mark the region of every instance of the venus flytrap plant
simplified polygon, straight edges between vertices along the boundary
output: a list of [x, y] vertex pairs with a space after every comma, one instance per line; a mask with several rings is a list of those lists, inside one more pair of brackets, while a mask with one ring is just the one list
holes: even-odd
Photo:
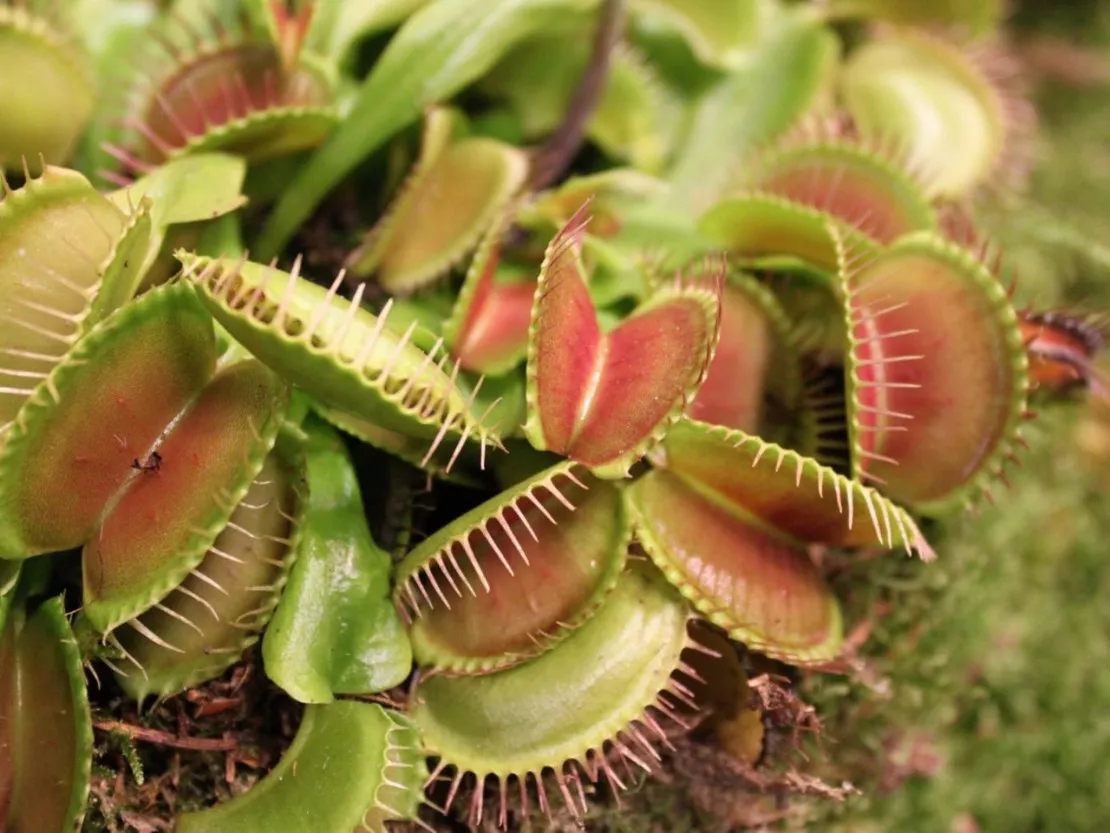
[[[828, 228], [829, 215], [819, 209], [796, 203], [784, 197], [742, 194], [725, 198], [705, 212], [699, 220], [699, 232], [712, 244], [730, 254], [731, 260], [737, 267], [773, 273], [791, 273], [804, 271], [830, 284], [839, 264], [838, 250]], [[847, 229], [843, 236], [854, 251], [875, 245], [865, 236]]]
[[[245, 650], [258, 639], [274, 611], [291, 567], [295, 564], [305, 516], [306, 491], [304, 461], [299, 438], [289, 432], [281, 435], [243, 497], [199, 561], [172, 589], [149, 609], [113, 630], [107, 639], [123, 657], [112, 666], [123, 689], [140, 702], [153, 692], [164, 698], [216, 676], [240, 658]], [[87, 604], [85, 615], [91, 619], [94, 608]]]
[[412, 648], [389, 597], [390, 558], [373, 540], [365, 517], [355, 470], [337, 432], [319, 419], [310, 417], [305, 421], [308, 494], [301, 535], [288, 583], [263, 641], [263, 655], [267, 675], [297, 700], [309, 703], [329, 703], [339, 694], [361, 694], [387, 690], [403, 682], [412, 668]]
[[445, 441], [452, 450], [445, 468], [450, 469], [469, 439], [478, 442], [483, 458], [486, 443], [497, 439], [472, 408], [476, 394], [464, 395], [454, 382], [457, 369], [445, 371], [449, 356], [423, 352], [410, 343], [414, 324], [400, 335], [387, 326], [388, 310], [376, 317], [360, 305], [361, 289], [349, 303], [335, 295], [344, 273], [340, 273], [327, 291], [298, 277], [299, 267], [288, 273], [250, 263], [207, 259], [181, 254], [186, 279], [195, 285], [209, 310], [237, 341], [327, 406], [403, 435], [428, 440], [424, 461], [430, 459]]
[[880, 146], [871, 147], [859, 141], [837, 136], [835, 128], [829, 125], [803, 123], [799, 129], [756, 157], [739, 172], [734, 187], [738, 193], [779, 197], [798, 205], [817, 209], [842, 222], [848, 231], [863, 235], [879, 244], [887, 244], [910, 231], [934, 229], [937, 223], [934, 208], [925, 194], [921, 175], [914, 175], [912, 166]]
[[0, 76], [5, 79], [0, 94], [0, 170], [15, 171], [26, 165], [34, 166], [34, 173], [40, 173], [39, 162], [59, 166], [67, 161], [92, 113], [96, 100], [96, 81], [85, 53], [70, 36], [49, 2], [25, 3], [6, 0], [0, 4]]
[[[831, 572], [863, 550], [934, 557], [914, 518], [968, 505], [1013, 458], [1030, 382], [1044, 395], [1093, 379], [1098, 338], [1067, 315], [1016, 312], [961, 200], [995, 181], [1025, 123], [981, 56], [911, 29], [868, 29], [837, 70], [839, 43], [824, 21], [854, 16], [912, 23], [925, 13], [880, 0], [782, 8], [777, 2], [685, 2], [563, 0], [515, 0], [480, 9], [458, 1], [359, 3], [221, 4], [248, 22], [227, 24], [191, 3], [157, 25], [166, 52], [149, 82], [134, 82], [127, 134], [112, 149], [129, 174], [104, 198], [78, 173], [48, 166], [0, 201], [0, 662], [0, 824], [47, 833], [70, 829], [83, 806], [90, 743], [79, 657], [59, 602], [33, 607], [59, 583], [52, 553], [80, 547], [81, 643], [132, 699], [167, 698], [220, 674], [260, 638], [266, 675], [309, 709], [277, 768], [239, 798], [177, 820], [180, 831], [373, 831], [418, 814], [422, 800], [458, 808], [471, 827], [528, 825], [532, 806], [554, 815], [556, 791], [577, 820], [602, 782], [628, 788], [677, 734], [715, 745], [750, 769], [774, 751], [746, 683], [754, 669], [858, 670]], [[272, 256], [332, 186], [424, 112], [419, 159], [368, 236], [336, 245], [349, 268], [324, 287], [310, 281], [315, 244], [286, 271], [250, 260], [242, 244], [257, 228], [243, 203], [279, 198], [259, 245]], [[387, 541], [398, 563], [376, 545], [366, 513], [400, 459], [440, 503], [431, 534]], [[0, 6], [0, 63], [29, 54], [60, 72], [58, 43], [20, 7]], [[71, 102], [74, 135], [18, 113], [0, 128], [0, 166], [10, 137], [36, 135], [48, 163], [76, 140], [83, 104]], [[344, 91], [356, 83], [355, 41], [398, 25], [342, 121]], [[55, 702], [68, 703], [75, 731], [39, 761], [42, 715]], [[961, 11], [939, 6], [930, 18], [979, 28], [995, 13], [983, 2]], [[564, 179], [562, 147], [519, 148], [509, 139], [546, 140], [590, 143]], [[357, 464], [359, 441], [392, 454]], [[488, 443], [510, 453], [484, 471]], [[585, 33], [616, 27], [588, 53]], [[19, 694], [34, 674], [42, 705]], [[343, 698], [373, 695], [389, 708]], [[601, 81], [596, 102], [578, 92]]]
[[[173, 21], [155, 40], [161, 52], [151, 55], [146, 71], [136, 79], [125, 119], [128, 134], [111, 151], [126, 167], [146, 174], [160, 163], [186, 153], [221, 149], [257, 161], [316, 146], [336, 122], [333, 71], [313, 55], [300, 53], [302, 20], [282, 18], [274, 35], [250, 26], [229, 28], [215, 13], [203, 29]], [[283, 50], [289, 43], [295, 47], [292, 53]]]
[[[678, 277], [674, 286], [661, 291], [608, 333], [602, 332], [582, 273], [581, 249], [585, 220], [579, 213], [554, 238], [547, 251], [533, 302], [528, 351], [528, 392], [529, 418], [523, 430], [534, 448], [562, 453], [604, 478], [626, 478], [632, 465], [664, 435], [668, 426], [677, 420], [704, 379], [719, 337], [722, 269], [710, 263], [704, 273]], [[635, 358], [649, 351], [654, 356], [651, 364], [638, 364]]]
[[379, 283], [391, 293], [405, 294], [439, 277], [473, 249], [489, 226], [524, 185], [529, 169], [526, 155], [515, 147], [480, 136], [453, 141], [457, 118], [449, 110], [432, 110], [426, 119], [420, 156], [393, 203], [358, 250], [347, 259], [351, 275], [359, 278], [375, 272]]
[[395, 598], [414, 624], [410, 632], [418, 664], [450, 674], [478, 674], [509, 667], [551, 649], [593, 614], [615, 585], [623, 569], [630, 536], [617, 487], [588, 476], [572, 462], [562, 462], [510, 488], [426, 539], [403, 559], [397, 568]]
[[413, 818], [418, 807], [425, 770], [419, 738], [408, 718], [374, 704], [344, 701], [308, 707], [295, 739], [278, 766], [246, 795], [204, 811], [181, 815], [176, 826], [183, 833], [258, 833], [272, 829], [277, 818], [289, 833], [310, 833], [323, 830], [387, 833], [386, 822]]
[[[800, 664], [825, 664], [838, 654], [842, 635], [838, 604], [805, 553], [804, 544], [815, 541], [841, 547], [874, 544], [894, 548], [896, 534], [906, 550], [932, 555], [909, 515], [873, 491], [791, 451], [734, 431], [715, 436], [713, 427], [681, 420], [672, 428], [648, 428], [664, 438], [661, 451], [651, 459], [667, 467], [638, 480], [629, 491], [628, 511], [639, 539], [668, 575], [710, 619], [758, 650]], [[524, 496], [539, 508], [540, 486], [566, 510], [575, 505], [556, 486], [559, 472], [570, 478], [574, 468], [568, 461], [522, 482], [429, 539], [401, 564], [397, 599], [416, 619], [413, 632], [417, 660], [448, 674], [481, 675], [471, 687], [459, 687], [459, 697], [466, 701], [487, 685], [491, 687], [569, 656], [574, 623], [540, 608], [539, 588], [547, 588], [546, 602], [576, 605], [598, 593], [585, 583], [575, 593], [552, 594], [554, 576], [571, 574], [557, 569], [545, 583], [541, 578], [571, 550], [587, 554], [588, 502], [581, 505], [554, 533], [543, 523], [526, 523]], [[533, 320], [551, 310], [578, 321], [595, 315], [581, 275], [576, 237], [584, 225], [579, 214], [558, 234], [548, 251], [533, 305]], [[552, 338], [549, 350], [559, 360], [535, 361], [543, 336], [533, 325], [529, 342], [529, 381], [537, 387], [565, 385], [569, 397], [529, 400], [533, 426], [558, 414], [558, 408], [588, 383], [572, 359], [593, 345], [585, 338]], [[457, 767], [449, 804], [467, 770], [478, 776], [469, 814], [472, 824], [481, 816], [485, 776], [495, 774], [502, 788], [511, 775], [527, 787], [529, 771], [543, 803], [547, 803], [542, 771], [549, 766], [571, 806], [563, 762], [550, 758], [534, 769], [483, 770], [466, 749], [440, 750], [441, 767]], [[555, 302], [546, 284], [558, 268], [577, 294]], [[625, 398], [615, 406], [633, 411], [648, 396], [624, 384]], [[622, 472], [652, 444], [650, 439], [627, 453]], [[530, 613], [513, 615], [516, 593], [523, 592]], [[715, 346], [711, 340], [696, 382], [700, 385]], [[718, 509], [722, 501], [732, 501], [731, 519]], [[542, 449], [545, 438], [527, 434], [533, 445]], [[490, 605], [499, 612], [495, 625], [489, 621]], [[590, 535], [601, 545], [601, 526]], [[730, 457], [750, 441], [751, 450]], [[579, 489], [586, 485], [575, 476], [570, 482]], [[557, 448], [573, 459], [573, 448]], [[597, 436], [613, 438], [602, 426]], [[806, 499], [806, 486], [816, 495]]]
[[[663, 183], [629, 170], [618, 170], [571, 180], [558, 187], [509, 204], [488, 227], [476, 250], [452, 309], [441, 328], [445, 341], [463, 369], [505, 379], [527, 358], [531, 317], [538, 276], [542, 273], [550, 239], [567, 225], [584, 204], [590, 204], [590, 225], [581, 229], [581, 268], [593, 304], [603, 308], [627, 297], [643, 300], [650, 288], [644, 271], [635, 259], [604, 248], [603, 240], [620, 232], [620, 202], [657, 192]], [[542, 253], [534, 251], [536, 238], [544, 241]], [[519, 228], [524, 240], [513, 240], [512, 231]]]
[[29, 614], [21, 607], [8, 615], [6, 624], [0, 616], [0, 822], [7, 831], [61, 831], [78, 829], [85, 812], [93, 750], [91, 718], [79, 653], [60, 599], [51, 599]]
[[[235, 525], [233, 511], [246, 494], [274, 440], [284, 409], [285, 385], [255, 360], [228, 363], [217, 371], [213, 330], [191, 288], [177, 283], [145, 295], [92, 330], [41, 385], [42, 398], [28, 400], [5, 447], [6, 470], [17, 478], [5, 482], [13, 507], [7, 558], [66, 548], [82, 537], [86, 541], [82, 555], [85, 601], [83, 616], [96, 630], [106, 633], [150, 685], [138, 684], [129, 689], [138, 696], [154, 690], [166, 693], [219, 671], [223, 666], [210, 657], [246, 644], [225, 645], [213, 634], [193, 650], [200, 651], [201, 668], [185, 672], [180, 661], [166, 672], [157, 668], [157, 658], [133, 643], [130, 651], [113, 631], [126, 621], [129, 632], [145, 637], [158, 650], [189, 653], [157, 633], [182, 622], [201, 634], [197, 623], [174, 607], [167, 594], [198, 600], [215, 613], [215, 607], [189, 588], [186, 578], [229, 595], [209, 563], [218, 556], [242, 565], [243, 560], [227, 553], [236, 547], [216, 536], [230, 522], [247, 537], [255, 537], [245, 519]], [[36, 477], [28, 477], [28, 460], [40, 457], [44, 442], [84, 488], [73, 503], [49, 506], [27, 488], [37, 489]], [[86, 454], [74, 430], [93, 414], [92, 424], [107, 434], [97, 450]], [[151, 379], [160, 379], [164, 393], [157, 404], [145, 401], [134, 385]], [[263, 589], [262, 575], [243, 582], [244, 591]], [[238, 628], [244, 611], [232, 616], [231, 601], [224, 604], [226, 614]], [[294, 510], [274, 505], [279, 523]], [[173, 368], [166, 358], [176, 354], [180, 368]], [[260, 628], [265, 619], [260, 608], [254, 626]], [[274, 580], [271, 608], [281, 584]], [[267, 564], [281, 562], [257, 553]], [[99, 409], [104, 423], [96, 425], [95, 416]], [[135, 619], [153, 606], [158, 611]]]
[[[4, 505], [2, 538], [4, 558], [20, 558], [80, 546], [92, 536], [113, 496], [143, 474], [132, 466], [133, 461], [145, 462], [166, 429], [201, 391], [215, 369], [215, 346], [211, 320], [188, 287], [177, 285], [146, 295], [142, 303], [126, 306], [97, 326], [51, 372], [17, 414], [0, 457], [0, 501]], [[61, 476], [74, 487], [57, 496], [47, 483]], [[87, 426], [94, 426], [97, 436], [90, 438]]]
[[726, 629], [731, 637], [763, 653], [795, 664], [828, 661], [838, 654], [842, 637], [840, 615], [836, 601], [805, 552], [804, 543], [816, 542], [836, 546], [876, 545], [892, 549], [898, 545], [929, 560], [934, 554], [907, 513], [872, 490], [801, 455], [750, 435], [687, 420], [676, 425], [665, 441], [666, 466], [640, 479], [629, 491], [628, 504], [640, 542], [664, 572], [709, 620]]
[[217, 372], [141, 461], [130, 481], [110, 502], [83, 551], [85, 599], [84, 614], [99, 629], [106, 632], [139, 613], [194, 572], [251, 487], [275, 441], [282, 420], [287, 394], [284, 383], [257, 361], [250, 360], [233, 364]]
[[4, 323], [0, 344], [0, 431], [7, 434], [28, 397], [66, 355], [86, 329], [129, 297], [124, 288], [133, 283], [139, 264], [131, 259], [132, 249], [149, 231], [149, 219], [141, 205], [129, 216], [99, 194], [82, 175], [66, 169], [47, 167], [39, 177], [27, 179], [21, 188], [14, 189], [0, 176], [0, 246], [5, 255], [0, 272], [0, 319]]
[[846, 267], [843, 286], [851, 338], [846, 366], [847, 415], [855, 472], [880, 484], [885, 491], [920, 511], [932, 513], [966, 501], [977, 491], [986, 492], [988, 479], [1001, 476], [1021, 441], [1020, 425], [1025, 412], [1028, 364], [1017, 317], [1001, 280], [971, 253], [930, 233], [907, 235], [876, 256]]
[[617, 788], [628, 785], [613, 765], [627, 764], [649, 772], [658, 757], [655, 745], [668, 743], [664, 725], [683, 725], [678, 704], [689, 697], [692, 668], [685, 660], [700, 647], [687, 631], [689, 612], [673, 588], [645, 570], [626, 571], [598, 612], [554, 649], [525, 664], [492, 675], [455, 677], [439, 675], [422, 680], [411, 714], [426, 749], [440, 758], [432, 779], [450, 768], [454, 770], [446, 803], [450, 807], [465, 779], [475, 781], [466, 816], [474, 828], [483, 821], [486, 782], [499, 797], [498, 826], [507, 827], [506, 797], [511, 780], [520, 794], [526, 816], [532, 791], [542, 812], [551, 813], [545, 778], [551, 777], [567, 809], [577, 818], [586, 814], [585, 783], [606, 779]]
[[[844, 105], [860, 135], [871, 140], [895, 142], [923, 174], [928, 195], [958, 199], [987, 183], [1019, 182], [1027, 167], [1027, 142], [1032, 116], [1028, 103], [1007, 89], [1012, 85], [1012, 61], [998, 50], [975, 43], [963, 49], [959, 44], [912, 28], [886, 31], [858, 49], [846, 63], [839, 87]], [[948, 152], [951, 147], [962, 147], [962, 154]]]

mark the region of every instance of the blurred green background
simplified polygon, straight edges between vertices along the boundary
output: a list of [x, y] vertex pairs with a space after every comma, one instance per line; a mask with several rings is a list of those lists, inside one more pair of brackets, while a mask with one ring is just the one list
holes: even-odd
[[[846, 780], [861, 791], [841, 804], [815, 799], [763, 802], [703, 773], [661, 785], [646, 782], [634, 796], [632, 812], [606, 814], [600, 830], [661, 833], [741, 829], [736, 821], [767, 817], [766, 830], [795, 829], [833, 833], [1099, 833], [1110, 830], [1110, 407], [1101, 412], [1081, 396], [1065, 402], [1033, 402], [1039, 417], [1026, 428], [1030, 449], [1011, 475], [1012, 489], [995, 489], [995, 505], [928, 530], [940, 558], [932, 566], [896, 556], [857, 565], [840, 576], [840, 591], [848, 598], [849, 624], [870, 620], [873, 629], [861, 652], [868, 662], [867, 685], [831, 675], [808, 675], [802, 694], [821, 714], [823, 732], [806, 746], [810, 761], [797, 760], [797, 767], [838, 787]], [[1095, 313], [1110, 310], [1110, 2], [1025, 2], [1015, 8], [1008, 43], [1020, 58], [1040, 120], [1032, 179], [1022, 195], [1001, 195], [980, 218], [1003, 253], [1006, 270], [1017, 277], [1017, 304]], [[706, 806], [733, 819], [712, 818]], [[777, 809], [789, 819], [773, 821]]]
[[[1110, 830], [1110, 458], [1104, 446], [1110, 420], [1100, 421], [1090, 404], [1037, 405], [1040, 416], [1028, 429], [1031, 450], [1013, 476], [1013, 489], [995, 492], [996, 506], [947, 526], [934, 536], [939, 559], [933, 567], [895, 560], [859, 572], [872, 587], [853, 600], [858, 616], [884, 600], [890, 612], [878, 620], [865, 652], [876, 659], [877, 676], [889, 680], [889, 695], [825, 678], [811, 689], [834, 743], [825, 744], [821, 764], [827, 778], [848, 777], [867, 793], [838, 808], [819, 810], [809, 829], [938, 833], [1083, 833]], [[1025, 65], [1040, 118], [1036, 166], [1028, 193], [995, 206], [987, 221], [1018, 281], [1017, 302], [1090, 311], [1110, 310], [1110, 3], [1040, 1], [1021, 4], [1015, 15], [1011, 44]]]

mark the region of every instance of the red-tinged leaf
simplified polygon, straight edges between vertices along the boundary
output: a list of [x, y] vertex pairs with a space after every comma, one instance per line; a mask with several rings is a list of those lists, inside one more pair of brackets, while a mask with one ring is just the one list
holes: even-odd
[[721, 295], [721, 335], [706, 378], [687, 413], [696, 420], [754, 433], [760, 430], [766, 396], [773, 396], [788, 410], [796, 405], [801, 385], [800, 367], [789, 342], [790, 325], [771, 293], [751, 279], [736, 275]]
[[146, 162], [161, 162], [188, 149], [221, 148], [245, 154], [255, 160], [317, 145], [335, 121], [327, 80], [309, 66], [284, 67], [281, 54], [269, 43], [214, 44], [202, 41], [191, 46], [198, 51], [155, 82], [135, 116], [137, 137], [136, 156]]
[[454, 356], [462, 368], [478, 373], [498, 375], [510, 370], [526, 357], [532, 303], [536, 285], [533, 279], [505, 282], [497, 281], [496, 274], [500, 260], [500, 237], [504, 230], [504, 223], [495, 223], [485, 237], [471, 265], [451, 317], [444, 327], [444, 334]]
[[[580, 220], [577, 226], [567, 226], [553, 241], [541, 272], [533, 303], [528, 362], [530, 413], [526, 432], [537, 448], [565, 453], [571, 444], [579, 423], [581, 399], [587, 388], [596, 383], [593, 377], [601, 357], [603, 338], [583, 274], [579, 246], [585, 227]], [[537, 418], [540, 424], [533, 429], [532, 424]]]
[[305, 469], [300, 440], [283, 431], [245, 495], [202, 558], [177, 586], [138, 618], [123, 624], [111, 634], [110, 640], [124, 655], [113, 664], [118, 684], [128, 695], [141, 703], [150, 693], [166, 698], [215, 677], [239, 659], [269, 621], [299, 551], [305, 508]]
[[974, 491], [983, 486], [983, 479], [999, 472], [1017, 437], [1026, 396], [1027, 362], [1019, 324], [1002, 283], [968, 252], [936, 235], [922, 234], [904, 238], [858, 269], [848, 270], [845, 282], [852, 342], [847, 371], [850, 423], [854, 445], [856, 471], [879, 482], [891, 496], [922, 511], [935, 512], [966, 504]]
[[535, 284], [529, 281], [500, 284], [489, 283], [484, 296], [475, 300], [475, 306], [467, 320], [461, 340], [453, 350], [463, 369], [481, 373], [498, 374], [509, 370], [524, 358], [527, 351], [528, 329]]
[[259, 362], [251, 360], [231, 366], [215, 377], [139, 467], [83, 552], [85, 615], [102, 632], [137, 615], [178, 585], [202, 559], [248, 489], [273, 445], [285, 409], [287, 389], [283, 381]]
[[574, 473], [574, 464], [564, 461], [498, 496], [425, 540], [398, 566], [397, 595], [418, 617], [411, 632], [417, 662], [450, 673], [485, 673], [524, 661], [553, 647], [594, 612], [615, 585], [624, 564], [629, 535], [619, 491], [613, 485]]
[[709, 266], [711, 289], [692, 281], [663, 291], [608, 333], [602, 335], [582, 271], [580, 249], [585, 226], [581, 211], [549, 245], [533, 302], [528, 361], [528, 420], [524, 431], [535, 447], [560, 453], [585, 465], [600, 477], [622, 477], [680, 415], [704, 379], [719, 336], [720, 314], [719, 296], [723, 267]]
[[743, 509], [724, 506], [707, 499], [668, 470], [655, 470], [628, 489], [628, 504], [638, 537], [647, 552], [668, 577], [711, 621], [727, 630], [730, 636], [767, 655], [796, 664], [827, 661], [836, 655], [842, 641], [842, 623], [837, 600], [802, 547], [767, 531]]
[[901, 544], [908, 551], [917, 550], [923, 559], [934, 557], [909, 514], [875, 491], [795, 452], [747, 434], [686, 419], [676, 424], [667, 435], [665, 446], [667, 468], [693, 488], [719, 505], [730, 507], [794, 541], [839, 546], [881, 545], [891, 548]]
[[23, 557], [81, 546], [92, 534], [112, 496], [135, 474], [131, 464], [138, 458], [146, 458], [166, 428], [194, 397], [212, 374], [216, 361], [216, 348], [211, 319], [189, 286], [175, 284], [154, 290], [120, 310], [83, 338], [30, 398], [8, 435], [0, 461], [0, 545], [5, 557]]
[[874, 240], [885, 244], [913, 231], [936, 228], [937, 220], [922, 187], [909, 173], [885, 158], [882, 152], [841, 140], [789, 144], [772, 151], [748, 167], [745, 184], [748, 189], [775, 195], [826, 213]]
[[704, 297], [672, 296], [652, 308], [639, 311], [608, 335], [606, 352], [591, 399], [582, 401], [586, 415], [569, 450], [570, 455], [595, 466], [602, 466], [617, 456], [636, 449], [678, 416], [676, 405], [681, 409], [704, 375], [711, 351], [706, 345], [715, 334], [714, 315], [715, 296]]

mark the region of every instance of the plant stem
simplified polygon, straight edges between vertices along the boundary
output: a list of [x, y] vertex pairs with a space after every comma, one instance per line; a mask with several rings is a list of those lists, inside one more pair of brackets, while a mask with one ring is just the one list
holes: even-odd
[[125, 735], [132, 739], [176, 749], [205, 752], [224, 752], [235, 751], [238, 747], [238, 741], [233, 738], [204, 738], [180, 737], [163, 731], [136, 726], [119, 721], [101, 721], [94, 724], [96, 729], [107, 732], [117, 732]]
[[540, 190], [557, 181], [569, 167], [584, 138], [586, 126], [600, 100], [608, 74], [613, 49], [622, 32], [625, 0], [604, 0], [590, 59], [569, 103], [565, 117], [558, 128], [535, 154], [530, 185], [533, 190]]

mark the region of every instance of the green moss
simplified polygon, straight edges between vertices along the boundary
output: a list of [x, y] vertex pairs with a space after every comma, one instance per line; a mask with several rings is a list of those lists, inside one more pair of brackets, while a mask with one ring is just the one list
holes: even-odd
[[[1110, 828], [1110, 804], [1104, 799], [1104, 762], [1110, 752], [1110, 643], [1106, 638], [1106, 599], [1110, 597], [1110, 571], [1106, 570], [1106, 531], [1110, 526], [1110, 509], [1091, 469], [1067, 443], [1074, 435], [1075, 414], [1055, 413], [1044, 418], [1039, 442], [1018, 485], [975, 521], [969, 520], [938, 540], [941, 561], [933, 568], [893, 558], [878, 569], [860, 568], [870, 586], [852, 596], [857, 614], [881, 598], [893, 607], [875, 631], [867, 651], [890, 684], [890, 698], [827, 677], [811, 681], [815, 703], [826, 718], [827, 733], [842, 742], [826, 748], [826, 777], [849, 777], [869, 794], [836, 814], [852, 818], [874, 818], [887, 830], [946, 831], [962, 812], [970, 815], [983, 831], [1090, 831]], [[939, 755], [939, 767], [931, 778], [913, 778], [885, 797], [876, 791], [897, 779], [891, 756], [917, 732]]]
[[[897, 558], [852, 568], [839, 582], [849, 599], [849, 624], [889, 604], [864, 650], [886, 693], [827, 676], [808, 679], [809, 694], [826, 720], [826, 734], [835, 740], [818, 753], [817, 767], [827, 779], [850, 778], [865, 794], [842, 808], [815, 807], [825, 824], [815, 829], [915, 831], [1090, 831], [1110, 829], [1110, 804], [1105, 791], [1105, 762], [1110, 756], [1110, 644], [1107, 635], [1110, 571], [1107, 567], [1110, 513], [1103, 462], [1086, 460], [1076, 444], [1078, 409], [1062, 405], [1045, 409], [1030, 431], [1031, 451], [1011, 474], [1014, 489], [994, 489], [996, 505], [932, 534], [940, 560], [932, 567]], [[1095, 310], [1110, 307], [1110, 249], [1103, 243], [1110, 186], [1105, 140], [1110, 128], [1105, 85], [1077, 89], [1053, 80], [1042, 85], [1038, 98], [1043, 134], [1042, 158], [1025, 198], [993, 206], [984, 218], [1019, 280], [1017, 300]], [[1084, 41], [1104, 44], [1091, 57], [1110, 62], [1110, 17], [1104, 12], [1085, 20]], [[916, 738], [918, 776], [898, 771]], [[1026, 34], [1065, 31], [1063, 19]]]

